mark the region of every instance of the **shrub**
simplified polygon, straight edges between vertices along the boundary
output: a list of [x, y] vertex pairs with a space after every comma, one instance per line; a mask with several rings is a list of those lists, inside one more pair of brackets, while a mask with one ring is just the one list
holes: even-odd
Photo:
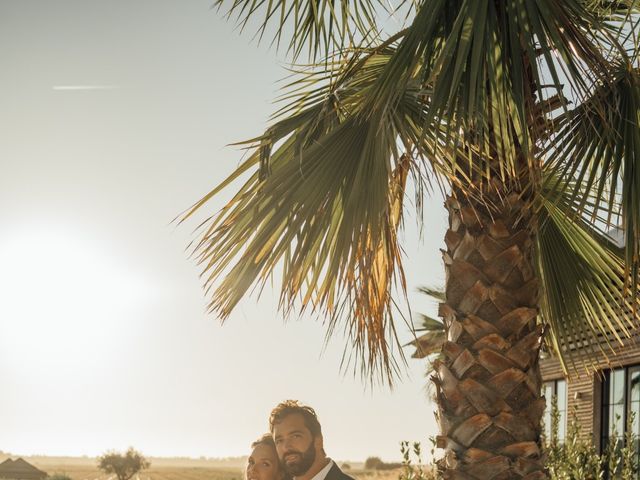
[[632, 435], [633, 412], [630, 413], [626, 429], [627, 433], [623, 442], [614, 429], [611, 435], [611, 440], [600, 456], [594, 446], [581, 438], [581, 428], [577, 420], [575, 410], [572, 412], [571, 419], [564, 443], [557, 441], [559, 416], [555, 398], [552, 402], [551, 421], [551, 438], [547, 439], [543, 437], [543, 450], [546, 457], [545, 463], [551, 480], [603, 480], [607, 471], [611, 472], [610, 479], [632, 480], [637, 478], [638, 468], [636, 464], [636, 452], [633, 445], [638, 439]]
[[54, 474], [47, 477], [47, 480], [72, 480], [71, 477], [63, 473], [54, 473]]
[[556, 404], [552, 402], [552, 413], [551, 438], [546, 440], [543, 436], [543, 451], [546, 456], [545, 463], [551, 480], [601, 480], [604, 476], [603, 461], [593, 445], [580, 439], [581, 428], [576, 419], [575, 412], [571, 415], [571, 420], [564, 443], [558, 441], [558, 424], [559, 416]]
[[[407, 441], [402, 441], [400, 447], [403, 460], [402, 464], [403, 468], [402, 472], [399, 477], [399, 480], [437, 480], [437, 470], [435, 462], [427, 466], [423, 465], [421, 455], [421, 442], [414, 442], [411, 444]], [[430, 438], [432, 445], [431, 453], [433, 458], [435, 451], [435, 440]]]
[[[636, 462], [636, 452], [634, 448], [634, 443], [639, 439], [632, 434], [632, 428], [635, 416], [635, 412], [630, 412], [627, 422], [626, 429], [626, 433], [623, 441], [616, 430], [612, 432], [611, 439], [605, 451], [606, 458], [607, 470], [612, 473], [611, 477], [622, 480], [636, 480], [638, 472], [638, 466]], [[616, 421], [614, 425], [620, 420], [620, 416], [616, 414]]]
[[[638, 444], [638, 437], [633, 434], [634, 413], [630, 412], [627, 420], [626, 433], [623, 439], [613, 430], [609, 443], [600, 456], [592, 443], [581, 438], [581, 427], [578, 422], [575, 410], [570, 415], [571, 419], [564, 442], [558, 441], [559, 414], [555, 398], [552, 402], [550, 438], [545, 438], [543, 429], [542, 441], [545, 464], [550, 480], [602, 480], [606, 478], [618, 480], [634, 480], [638, 478], [637, 452], [634, 447]], [[428, 466], [422, 465], [420, 442], [411, 443], [404, 441], [400, 443], [403, 459], [403, 470], [398, 480], [436, 480], [438, 468], [435, 460]], [[431, 438], [431, 457], [435, 459], [435, 440]], [[605, 476], [608, 471], [612, 475]]]
[[[634, 480], [638, 478], [637, 451], [633, 448], [638, 442], [638, 437], [632, 434], [632, 427], [635, 415], [631, 412], [627, 421], [626, 434], [624, 440], [613, 431], [609, 443], [601, 456], [592, 444], [581, 437], [581, 429], [574, 410], [571, 415], [571, 419], [564, 443], [558, 440], [559, 413], [556, 404], [552, 402], [550, 438], [542, 437], [543, 453], [550, 480], [605, 480], [607, 471], [612, 473], [608, 478], [618, 480]], [[422, 464], [420, 442], [411, 443], [404, 441], [400, 443], [403, 459], [403, 469], [398, 480], [436, 480], [438, 469], [436, 460], [427, 466]], [[435, 440], [431, 438], [431, 457], [435, 459]]]
[[385, 462], [378, 457], [368, 457], [365, 461], [364, 468], [368, 470], [391, 470], [400, 468], [404, 465], [401, 463], [389, 463]]
[[365, 469], [370, 470], [377, 470], [384, 462], [378, 457], [369, 457], [365, 460], [364, 467]]

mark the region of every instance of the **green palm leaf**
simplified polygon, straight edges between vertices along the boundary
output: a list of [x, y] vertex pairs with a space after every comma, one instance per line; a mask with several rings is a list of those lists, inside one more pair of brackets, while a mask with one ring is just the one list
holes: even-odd
[[412, 358], [423, 359], [435, 354], [439, 354], [446, 337], [443, 324], [441, 330], [431, 330], [419, 336], [408, 344], [415, 348]]
[[609, 229], [617, 224], [617, 218], [621, 218], [621, 226], [625, 233], [625, 266], [634, 292], [640, 276], [640, 170], [638, 166], [640, 162], [640, 72], [627, 60], [619, 60], [613, 64], [612, 80], [596, 88], [590, 98], [571, 112], [561, 117], [558, 123], [563, 125], [558, 135], [549, 146], [550, 153], [548, 162], [559, 177], [573, 179], [559, 190], [570, 189], [572, 202], [576, 203], [576, 209], [583, 212], [588, 211], [593, 221], [601, 220]]
[[219, 8], [226, 8], [228, 17], [235, 17], [243, 30], [253, 21], [257, 21], [257, 34], [260, 39], [269, 31], [273, 31], [273, 42], [279, 45], [284, 37], [288, 37], [288, 47], [296, 59], [307, 46], [311, 58], [328, 56], [334, 47], [340, 49], [348, 44], [352, 45], [359, 44], [363, 39], [369, 41], [377, 38], [378, 27], [376, 21], [377, 16], [376, 8], [385, 7], [381, 2], [366, 0], [351, 1], [315, 0], [216, 0], [215, 5]]
[[640, 10], [640, 3], [636, 0], [589, 0], [584, 2], [586, 8], [599, 19], [609, 21], [616, 22], [627, 19], [629, 15], [636, 13]]
[[[613, 343], [620, 343], [623, 337], [628, 337], [636, 326], [633, 311], [638, 301], [625, 295], [625, 269], [620, 250], [606, 235], [586, 222], [580, 215], [576, 215], [568, 198], [559, 199], [549, 190], [545, 190], [542, 199], [543, 204], [539, 216], [540, 227], [536, 245], [537, 265], [542, 291], [540, 308], [543, 322], [548, 328], [547, 344], [562, 361], [566, 368], [567, 360], [575, 365], [581, 362], [579, 348], [595, 349], [602, 353], [612, 352]], [[558, 180], [547, 180], [548, 185]]]
[[[443, 344], [446, 338], [445, 328], [442, 321], [427, 315], [421, 313], [417, 315], [419, 319], [418, 325], [414, 327], [413, 332], [424, 332], [419, 336], [404, 346], [411, 346], [415, 348], [412, 358], [423, 359], [440, 353]], [[418, 291], [441, 302], [445, 302], [445, 293], [443, 289], [424, 287], [419, 287]], [[428, 374], [432, 372], [432, 363], [429, 362]]]
[[202, 238], [195, 246], [195, 254], [203, 266], [207, 289], [216, 284], [210, 308], [224, 319], [252, 286], [262, 285], [279, 264], [282, 268], [281, 306], [286, 313], [299, 299], [301, 310], [321, 311], [329, 317], [328, 332], [332, 333], [338, 319], [348, 318], [346, 333], [363, 365], [385, 377], [393, 376], [394, 367], [390, 347], [397, 342], [391, 315], [394, 303], [390, 293], [394, 287], [405, 290], [397, 231], [401, 223], [406, 180], [414, 163], [408, 149], [419, 139], [420, 104], [409, 89], [405, 94], [406, 98], [392, 114], [364, 119], [355, 114], [359, 97], [375, 82], [376, 72], [383, 68], [390, 51], [386, 48], [355, 52], [353, 60], [346, 61], [328, 83], [324, 73], [302, 78], [314, 85], [303, 94], [293, 96], [280, 114], [282, 118], [262, 136], [249, 143], [254, 152], [238, 171], [196, 205], [194, 210], [251, 166], [262, 166], [245, 183], [220, 213], [203, 226]]
[[592, 78], [603, 78], [607, 75], [606, 62], [591, 32], [598, 19], [579, 1], [562, 2], [523, 0], [496, 2], [488, 0], [460, 0], [453, 2], [434, 0], [422, 4], [414, 20], [379, 79], [365, 110], [368, 115], [394, 108], [404, 85], [418, 75], [424, 88], [429, 88], [429, 109], [425, 124], [446, 123], [441, 141], [450, 145], [461, 143], [468, 147], [479, 148], [478, 170], [489, 171], [496, 155], [501, 158], [499, 175], [515, 175], [515, 160], [520, 154], [532, 159], [528, 152], [539, 134], [527, 128], [535, 97], [546, 99], [562, 93], [563, 87], [560, 78], [564, 76], [577, 93], [586, 93]]
[[445, 301], [445, 293], [444, 289], [440, 288], [426, 287], [418, 287], [418, 291], [438, 301], [443, 302]]

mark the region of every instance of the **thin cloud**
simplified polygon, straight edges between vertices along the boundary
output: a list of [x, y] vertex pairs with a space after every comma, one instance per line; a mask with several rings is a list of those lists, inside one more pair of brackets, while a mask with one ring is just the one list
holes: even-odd
[[57, 91], [80, 91], [101, 90], [109, 90], [118, 89], [119, 87], [115, 85], [56, 85], [51, 88]]

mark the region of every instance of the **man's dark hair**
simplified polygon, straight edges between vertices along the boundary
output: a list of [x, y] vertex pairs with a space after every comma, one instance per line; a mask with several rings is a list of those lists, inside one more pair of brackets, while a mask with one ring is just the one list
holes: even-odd
[[286, 417], [293, 414], [297, 414], [302, 415], [305, 425], [313, 436], [314, 437], [322, 434], [321, 430], [321, 426], [318, 420], [316, 413], [313, 408], [302, 404], [296, 400], [285, 400], [276, 406], [271, 412], [269, 420], [269, 425], [271, 433], [273, 433], [275, 424], [279, 423]]

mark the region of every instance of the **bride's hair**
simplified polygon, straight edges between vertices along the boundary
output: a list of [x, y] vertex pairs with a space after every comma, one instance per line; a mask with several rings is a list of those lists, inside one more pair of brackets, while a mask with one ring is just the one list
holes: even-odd
[[278, 462], [278, 466], [279, 480], [294, 480], [286, 471], [283, 467], [282, 463], [278, 460], [277, 450], [272, 435], [269, 433], [265, 433], [255, 441], [251, 443], [251, 449], [253, 449], [260, 445], [271, 447], [275, 453], [275, 457]]
[[266, 445], [271, 447], [275, 449], [275, 443], [270, 433], [265, 433], [259, 438], [253, 442], [252, 441], [251, 447], [252, 449], [259, 445]]

